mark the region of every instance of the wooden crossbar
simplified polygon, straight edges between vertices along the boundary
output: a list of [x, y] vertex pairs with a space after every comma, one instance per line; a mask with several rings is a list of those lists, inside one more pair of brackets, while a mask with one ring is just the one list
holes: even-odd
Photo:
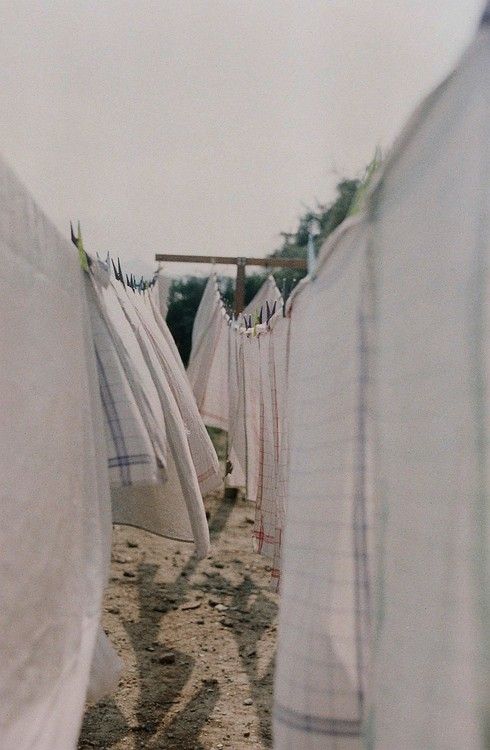
[[259, 266], [267, 268], [289, 268], [301, 270], [307, 270], [307, 263], [306, 259], [300, 258], [288, 258], [274, 257], [262, 258], [231, 256], [215, 256], [193, 255], [167, 254], [155, 254], [155, 261], [160, 262], [199, 263], [212, 264], [235, 265], [237, 270], [236, 277], [235, 295], [234, 306], [236, 315], [242, 312], [245, 306], [245, 268], [248, 266]]

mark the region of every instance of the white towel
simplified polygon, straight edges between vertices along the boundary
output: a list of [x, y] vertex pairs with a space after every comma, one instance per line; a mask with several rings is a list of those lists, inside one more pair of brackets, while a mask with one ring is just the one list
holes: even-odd
[[[128, 293], [120, 282], [116, 281], [113, 287], [114, 292], [129, 325], [139, 345], [142, 356], [158, 395], [162, 411], [165, 415], [166, 432], [169, 448], [167, 455], [167, 469], [169, 477], [177, 479], [158, 489], [159, 506], [154, 506], [155, 514], [152, 527], [143, 526], [143, 521], [147, 524], [144, 514], [148, 512], [150, 506], [142, 507], [143, 503], [133, 504], [141, 514], [141, 526], [165, 535], [170, 535], [166, 526], [169, 520], [173, 528], [177, 526], [183, 529], [189, 524], [196, 547], [196, 552], [199, 558], [205, 557], [209, 549], [209, 532], [195, 467], [192, 458], [185, 426], [179, 408], [148, 332], [135, 308], [133, 300], [128, 297]], [[124, 516], [118, 515], [119, 519], [125, 518], [126, 523], [131, 522], [127, 515], [128, 510], [127, 497], [130, 490], [126, 490], [118, 496], [120, 500], [124, 497]], [[173, 517], [169, 518], [167, 510], [173, 505]], [[114, 518], [116, 519], [117, 501], [114, 507]], [[186, 538], [182, 532], [182, 539]], [[131, 290], [129, 294], [134, 295]]]
[[487, 747], [490, 722], [489, 565], [489, 408], [488, 387], [490, 339], [489, 300], [490, 216], [490, 30], [487, 24], [479, 33], [455, 73], [425, 101], [402, 135], [384, 171], [372, 203], [373, 237], [371, 246], [372, 294], [375, 309], [376, 331], [373, 367], [376, 391], [377, 437], [376, 489], [379, 500], [379, 557], [376, 629], [375, 669], [368, 743], [377, 750], [482, 750]]
[[198, 410], [191, 387], [180, 357], [176, 355], [155, 319], [150, 306], [146, 304], [143, 295], [128, 293], [129, 301], [133, 304], [165, 375], [180, 412], [184, 424], [190, 451], [201, 491], [203, 495], [213, 491], [223, 484], [217, 456], [211, 440]]
[[332, 236], [320, 255], [316, 280], [303, 284], [290, 303], [290, 350], [288, 400], [290, 455], [286, 526], [282, 550], [281, 592], [278, 655], [275, 682], [275, 749], [280, 750], [302, 749], [317, 750], [359, 750], [369, 655], [370, 570], [371, 546], [367, 531], [371, 527], [372, 496], [367, 493], [366, 454], [366, 367], [365, 322], [362, 305], [362, 282], [365, 265], [366, 230], [364, 222], [349, 221]]
[[200, 413], [206, 425], [226, 430], [229, 428], [228, 419], [229, 397], [228, 384], [229, 350], [229, 320], [220, 297], [216, 277], [212, 274], [205, 288], [195, 319], [192, 336], [192, 348], [187, 371]]
[[92, 334], [95, 351], [101, 398], [103, 407], [107, 452], [107, 462], [111, 487], [135, 485], [139, 483], [148, 484], [157, 484], [161, 481], [154, 449], [135, 397], [118, 355], [110, 330], [102, 314], [92, 280], [87, 273], [85, 282]]
[[154, 451], [160, 466], [165, 471], [166, 463], [167, 441], [165, 431], [165, 420], [160, 400], [150, 372], [134, 333], [120, 305], [115, 288], [112, 283], [105, 285], [99, 282], [97, 276], [92, 277], [101, 313], [110, 331], [119, 358], [138, 404], [139, 409], [153, 444]]
[[272, 309], [274, 302], [276, 302], [276, 309], [279, 313], [280, 307], [281, 309], [282, 298], [281, 294], [272, 275], [269, 275], [266, 280], [261, 286], [252, 300], [245, 307], [243, 311], [243, 315], [253, 315], [260, 313], [261, 309], [265, 307], [267, 301]]
[[1, 466], [2, 488], [0, 534], [0, 744], [3, 750], [72, 750], [76, 747], [100, 616], [103, 589], [107, 577], [110, 546], [110, 505], [101, 407], [81, 271], [76, 251], [52, 226], [9, 170], [0, 162], [0, 254], [2, 261], [0, 280], [1, 332]]

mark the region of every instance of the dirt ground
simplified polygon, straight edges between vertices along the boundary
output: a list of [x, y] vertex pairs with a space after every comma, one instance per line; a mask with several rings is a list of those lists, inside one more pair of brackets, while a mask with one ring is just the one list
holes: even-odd
[[105, 603], [104, 626], [126, 664], [116, 695], [87, 710], [79, 747], [117, 750], [141, 748], [173, 750], [265, 749], [271, 747], [271, 705], [278, 597], [269, 590], [269, 574], [265, 560], [253, 552], [251, 538], [253, 508], [243, 500], [226, 501], [221, 493], [205, 501], [210, 515], [212, 554], [200, 563], [192, 556], [192, 545], [173, 542], [132, 528], [116, 527], [114, 535], [112, 575]]

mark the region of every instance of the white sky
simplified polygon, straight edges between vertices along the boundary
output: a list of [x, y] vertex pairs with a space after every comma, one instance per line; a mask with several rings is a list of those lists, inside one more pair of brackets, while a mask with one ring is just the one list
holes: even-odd
[[447, 73], [471, 36], [482, 7], [482, 0], [0, 0], [0, 153], [12, 165], [59, 228], [67, 234], [69, 220], [81, 218], [87, 250], [120, 252], [122, 258], [137, 258], [152, 268], [154, 252], [249, 255], [262, 256], [279, 246], [279, 231], [293, 229], [304, 206], [331, 199], [333, 187], [340, 178], [360, 175], [378, 144], [387, 148], [418, 100]]

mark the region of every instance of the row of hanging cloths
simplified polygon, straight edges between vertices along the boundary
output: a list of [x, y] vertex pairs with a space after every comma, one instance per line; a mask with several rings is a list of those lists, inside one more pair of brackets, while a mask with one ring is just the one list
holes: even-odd
[[2, 470], [3, 484], [0, 571], [2, 602], [0, 617], [0, 652], [3, 667], [0, 682], [0, 737], [4, 750], [67, 750], [75, 748], [85, 702], [98, 700], [117, 686], [121, 665], [100, 624], [103, 591], [110, 570], [111, 521], [136, 526], [167, 537], [195, 543], [198, 557], [208, 554], [209, 536], [202, 495], [221, 485], [218, 459], [197, 408], [187, 376], [152, 289], [137, 290], [124, 282], [120, 271], [111, 274], [111, 263], [87, 256], [78, 237], [79, 256], [49, 223], [11, 172], [0, 163], [1, 220], [0, 247], [4, 271], [2, 289], [2, 354], [9, 356], [2, 364]]
[[255, 515], [253, 532], [257, 552], [272, 560], [271, 575], [274, 589], [278, 589], [280, 574], [280, 552], [285, 510], [285, 484], [287, 453], [286, 405], [287, 353], [289, 321], [280, 314], [272, 315], [268, 323], [257, 324], [251, 328], [232, 326], [231, 333], [239, 364], [236, 390], [238, 394], [234, 422], [229, 434], [229, 448], [232, 459], [238, 461], [238, 466], [244, 466], [248, 500], [255, 502]]
[[202, 557], [207, 554], [209, 543], [208, 531], [202, 499], [202, 495], [218, 487], [221, 481], [217, 457], [198, 411], [181, 361], [171, 341], [171, 335], [150, 294], [132, 289], [120, 278], [111, 277], [110, 264], [92, 258], [87, 282], [100, 384], [105, 420], [114, 522], [136, 526], [161, 535], [185, 541], [195, 541], [197, 554]]
[[274, 747], [278, 750], [422, 750], [485, 750], [489, 745], [490, 708], [489, 465], [488, 353], [490, 336], [488, 271], [490, 247], [490, 15], [488, 8], [481, 29], [454, 73], [424, 102], [401, 136], [368, 199], [368, 212], [340, 227], [322, 249], [316, 278], [308, 280], [292, 298], [289, 371], [290, 463], [282, 573], [278, 658], [275, 678]]
[[288, 319], [282, 316], [282, 298], [272, 276], [268, 277], [238, 321], [231, 320], [221, 299], [217, 279], [213, 273], [208, 281], [197, 313], [193, 331], [193, 343], [188, 372], [203, 420], [210, 426], [219, 427], [228, 431], [229, 486], [244, 488], [248, 499], [255, 503], [254, 536], [258, 552], [271, 559], [273, 587], [278, 588], [281, 538], [284, 519], [286, 442], [285, 421]]

